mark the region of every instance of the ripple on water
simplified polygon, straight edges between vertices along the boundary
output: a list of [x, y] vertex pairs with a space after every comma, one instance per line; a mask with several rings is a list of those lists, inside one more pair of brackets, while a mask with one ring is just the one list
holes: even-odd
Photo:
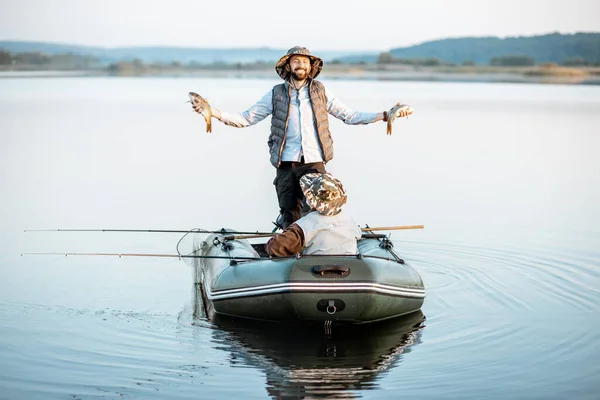
[[[403, 242], [397, 245], [405, 259], [423, 276], [427, 295], [423, 308], [427, 318], [427, 327], [423, 332], [424, 347], [420, 348], [420, 358], [411, 359], [410, 371], [399, 368], [392, 372], [394, 379], [385, 383], [410, 394], [417, 391], [426, 397], [442, 392], [449, 397], [461, 397], [462, 389], [467, 386], [475, 397], [495, 397], [494, 393], [522, 398], [526, 392], [548, 398], [588, 398], [599, 389], [596, 376], [600, 371], [594, 360], [599, 354], [597, 348], [600, 336], [596, 329], [600, 284], [597, 249], [589, 247], [581, 248], [581, 240], [562, 241], [560, 246], [554, 246], [552, 241], [528, 244], [478, 245], [459, 243]], [[436, 360], [435, 365], [425, 361], [432, 358]]]
[[[593, 389], [599, 372], [595, 362], [600, 335], [595, 328], [600, 287], [594, 250], [573, 251], [570, 242], [558, 248], [542, 243], [534, 244], [474, 245], [422, 242], [402, 242], [397, 244], [400, 253], [424, 278], [427, 296], [423, 310], [428, 319], [417, 330], [392, 324], [355, 335], [346, 332], [341, 336], [309, 333], [305, 331], [213, 323], [202, 314], [202, 308], [192, 300], [177, 313], [49, 306], [40, 304], [0, 303], [0, 359], [11, 368], [0, 371], [0, 387], [12, 398], [78, 397], [191, 398], [264, 398], [265, 389], [270, 397], [357, 397], [377, 389], [377, 395], [393, 398], [402, 393], [434, 398], [441, 393], [448, 397], [462, 397], [466, 386], [475, 397], [493, 397], [494, 393], [516, 398], [530, 392], [545, 399], [567, 394], [586, 395]], [[567, 257], [572, 251], [577, 257]]]
[[26, 387], [26, 398], [43, 398], [49, 394], [85, 396], [114, 396], [131, 395], [143, 397], [168, 387], [205, 379], [207, 370], [214, 364], [225, 364], [216, 357], [207, 359], [196, 355], [206, 355], [217, 351], [210, 346], [210, 334], [205, 328], [197, 329], [191, 325], [177, 323], [177, 316], [166, 313], [140, 312], [107, 309], [99, 310], [66, 308], [31, 304], [5, 304], [0, 304], [2, 328], [2, 338], [0, 342], [8, 345], [0, 346], [0, 356], [11, 368], [0, 373], [0, 386], [19, 397], [19, 391]]
[[[427, 300], [436, 302], [440, 309], [452, 308], [453, 312], [462, 306], [487, 308], [491, 312], [536, 312], [558, 307], [573, 310], [583, 310], [598, 309], [600, 296], [600, 271], [597, 267], [599, 257], [595, 257], [593, 253], [586, 256], [580, 251], [573, 251], [565, 247], [557, 248], [549, 244], [541, 244], [527, 246], [509, 245], [479, 246], [460, 244], [411, 242], [402, 242], [398, 247], [407, 248], [403, 255], [422, 275], [426, 285]], [[569, 257], [574, 253], [578, 253], [578, 257]]]

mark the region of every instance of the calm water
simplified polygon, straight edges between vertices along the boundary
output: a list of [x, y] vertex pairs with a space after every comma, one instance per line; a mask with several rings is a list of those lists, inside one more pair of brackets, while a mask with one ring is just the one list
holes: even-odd
[[395, 124], [393, 136], [386, 136], [384, 123], [353, 127], [331, 120], [337, 154], [328, 169], [345, 183], [349, 195], [348, 210], [361, 225], [379, 226], [424, 224], [426, 229], [391, 233], [397, 250], [424, 278], [427, 294], [423, 308], [425, 323], [414, 331], [414, 321], [403, 321], [359, 332], [308, 333], [256, 326], [220, 325], [193, 316], [195, 303], [189, 266], [170, 258], [21, 256], [25, 252], [97, 252], [174, 253], [178, 234], [22, 232], [31, 228], [210, 229], [269, 230], [278, 211], [267, 150], [268, 121], [241, 131], [215, 122], [212, 135], [206, 133], [203, 118], [191, 112], [186, 95], [191, 89], [208, 97], [216, 107], [237, 112], [259, 99], [278, 80], [76, 78], [4, 79], [0, 82], [0, 399], [168, 398], [218, 399], [317, 398], [596, 399], [600, 397], [600, 156], [600, 87], [398, 82], [329, 81], [330, 88], [351, 107], [367, 111], [382, 111], [400, 100], [415, 106], [416, 114]]

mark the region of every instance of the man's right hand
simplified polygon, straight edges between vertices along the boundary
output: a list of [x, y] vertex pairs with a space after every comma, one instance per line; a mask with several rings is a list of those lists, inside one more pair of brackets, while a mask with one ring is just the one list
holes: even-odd
[[[193, 111], [202, 115], [205, 115], [204, 111], [206, 110], [202, 107], [202, 105], [196, 103], [192, 105]], [[220, 120], [221, 116], [221, 111], [210, 106], [210, 115]]]
[[212, 132], [212, 122], [211, 124], [212, 116], [212, 109], [207, 99], [204, 98], [198, 94], [194, 92], [189, 92], [189, 97], [194, 111], [201, 114], [204, 118], [206, 122], [207, 132]]

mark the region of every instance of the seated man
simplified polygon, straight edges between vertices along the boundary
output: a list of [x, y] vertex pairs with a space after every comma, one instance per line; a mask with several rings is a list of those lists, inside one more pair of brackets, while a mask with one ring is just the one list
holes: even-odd
[[307, 214], [290, 225], [281, 233], [276, 235], [267, 242], [266, 250], [269, 255], [280, 257], [293, 255], [301, 252], [306, 255], [315, 254], [357, 254], [357, 240], [361, 238], [362, 232], [358, 225], [341, 210], [346, 201], [347, 196], [341, 182], [329, 173], [308, 173], [301, 177], [299, 182], [307, 203], [311, 209]]

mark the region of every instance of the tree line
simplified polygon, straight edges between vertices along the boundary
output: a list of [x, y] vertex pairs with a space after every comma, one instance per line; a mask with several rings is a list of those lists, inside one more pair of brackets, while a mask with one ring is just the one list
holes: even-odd
[[0, 66], [43, 68], [74, 69], [87, 69], [101, 66], [100, 60], [94, 57], [69, 53], [61, 54], [47, 54], [40, 52], [25, 52], [13, 53], [0, 49]]
[[[98, 57], [70, 53], [60, 54], [47, 54], [40, 52], [31, 52], [13, 53], [0, 49], [0, 67], [19, 69], [103, 69], [110, 73], [134, 72], [149, 69], [181, 68], [190, 69], [215, 68], [231, 69], [252, 68], [262, 68], [272, 65], [264, 61], [258, 60], [252, 63], [228, 63], [216, 61], [211, 64], [202, 64], [191, 62], [185, 65], [178, 61], [173, 61], [169, 63], [145, 63], [137, 58], [130, 61], [122, 61], [111, 63], [102, 62]], [[445, 62], [436, 57], [416, 58], [404, 58], [395, 56], [390, 52], [381, 52], [375, 62], [380, 65], [402, 65], [423, 67], [454, 66], [460, 65], [467, 66], [477, 65], [472, 59], [466, 59], [461, 63]], [[525, 55], [504, 55], [490, 58], [489, 65], [494, 66], [526, 67], [536, 65], [536, 60], [532, 57]], [[600, 62], [589, 61], [579, 56], [566, 59], [560, 64], [566, 66], [600, 66]], [[350, 64], [340, 60], [334, 60], [331, 64]]]
[[[393, 64], [415, 66], [458, 66], [456, 65], [470, 66], [477, 65], [473, 60], [469, 59], [464, 60], [461, 64], [450, 62], [443, 62], [436, 57], [426, 58], [403, 58], [397, 57], [388, 51], [380, 54], [377, 60], [377, 64]], [[537, 64], [535, 58], [525, 55], [508, 55], [502, 56], [490, 57], [489, 66], [501, 66], [520, 67], [533, 66]], [[559, 65], [570, 66], [600, 66], [600, 62], [595, 62], [587, 60], [582, 57], [574, 57], [563, 60]]]
[[186, 64], [179, 61], [174, 61], [158, 63], [154, 62], [145, 62], [139, 58], [133, 58], [129, 60], [122, 60], [111, 62], [104, 61], [97, 57], [70, 53], [48, 54], [41, 52], [22, 52], [12, 53], [0, 48], [0, 68], [7, 69], [54, 69], [77, 70], [97, 69], [105, 70], [110, 73], [134, 72], [138, 72], [150, 69], [187, 69], [220, 68], [229, 69], [254, 68], [258, 69], [273, 65], [260, 59], [250, 63], [233, 62], [235, 63], [228, 63], [221, 61], [215, 61], [209, 64], [192, 61]]

